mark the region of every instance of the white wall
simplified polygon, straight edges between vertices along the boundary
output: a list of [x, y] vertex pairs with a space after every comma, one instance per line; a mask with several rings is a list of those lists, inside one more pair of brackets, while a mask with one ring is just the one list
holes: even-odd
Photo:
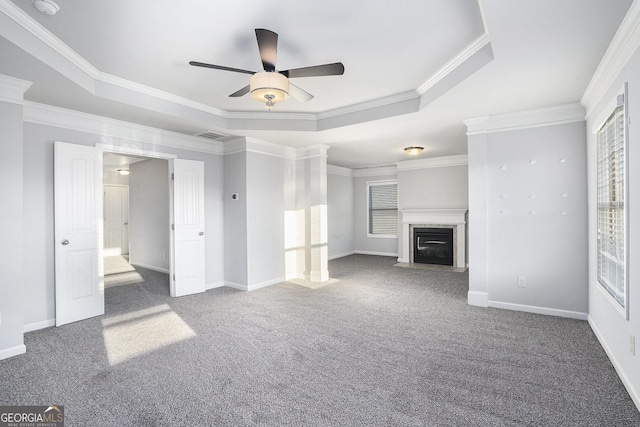
[[[640, 410], [640, 225], [637, 220], [640, 216], [640, 114], [640, 51], [635, 47], [635, 52], [615, 76], [604, 85], [602, 95], [593, 100], [588, 106], [591, 111], [587, 123], [589, 210], [589, 224], [588, 229], [589, 245], [588, 249], [589, 257], [589, 321], [636, 404]], [[596, 164], [595, 141], [593, 132], [607, 113], [607, 104], [612, 101], [625, 82], [628, 82], [628, 111], [631, 117], [629, 132], [628, 167], [628, 183], [629, 197], [625, 204], [629, 210], [628, 258], [629, 316], [628, 320], [621, 316], [601, 291], [597, 279], [597, 246], [596, 235], [597, 231], [596, 214], [597, 210], [596, 199]], [[630, 350], [630, 336], [635, 337], [635, 357]], [[640, 37], [636, 32], [635, 41], [638, 46]], [[596, 80], [595, 86], [605, 83]]]
[[328, 233], [328, 250], [329, 260], [354, 253], [354, 179], [352, 175], [332, 171], [330, 167], [327, 177]]
[[23, 250], [28, 247], [23, 240], [23, 224], [29, 224], [28, 218], [24, 218], [23, 201], [23, 161], [22, 143], [23, 139], [22, 120], [23, 108], [21, 104], [21, 97], [13, 102], [5, 102], [7, 98], [0, 84], [0, 146], [2, 150], [0, 157], [0, 178], [3, 184], [1, 192], [2, 204], [0, 211], [0, 230], [3, 240], [3, 244], [0, 249], [0, 269], [2, 276], [0, 283], [0, 360], [25, 352], [23, 337], [23, 294], [28, 295], [24, 288], [23, 262], [30, 263], [30, 250]]
[[169, 182], [168, 161], [163, 159], [153, 159], [129, 165], [129, 240], [130, 260], [131, 264], [169, 273], [170, 267], [170, 193]]
[[[209, 237], [206, 242], [206, 280], [208, 284], [221, 283], [224, 279], [222, 236], [224, 232], [223, 226], [222, 187], [222, 156], [164, 146], [85, 131], [78, 131], [55, 126], [25, 122], [24, 127], [24, 175], [25, 183], [24, 204], [27, 215], [25, 219], [30, 225], [24, 231], [24, 245], [30, 249], [26, 261], [30, 267], [26, 269], [24, 274], [25, 292], [30, 297], [25, 301], [24, 314], [25, 328], [30, 329], [50, 325], [55, 316], [54, 306], [53, 203], [53, 141], [57, 140], [84, 145], [92, 145], [99, 143], [119, 145], [176, 155], [180, 158], [205, 161], [205, 211], [206, 233]], [[159, 139], [163, 139], [168, 145], [179, 146], [182, 141], [165, 132]]]
[[119, 173], [110, 171], [108, 172], [104, 172], [103, 177], [103, 184], [124, 185], [129, 185], [129, 175], [120, 175]]
[[390, 238], [368, 237], [367, 222], [368, 215], [367, 202], [368, 195], [366, 185], [367, 181], [392, 180], [397, 178], [397, 174], [384, 174], [386, 175], [364, 176], [357, 176], [353, 178], [354, 183], [353, 187], [354, 195], [354, 248], [356, 253], [360, 253], [389, 256], [398, 256], [398, 238]]
[[[586, 253], [587, 241], [585, 124], [582, 120], [567, 124], [533, 127], [520, 130], [505, 129], [469, 138], [470, 220], [470, 291], [469, 302], [473, 304], [474, 292], [485, 292], [486, 300], [484, 305], [586, 319], [587, 307], [587, 276]], [[526, 277], [526, 287], [518, 287], [518, 276]]]

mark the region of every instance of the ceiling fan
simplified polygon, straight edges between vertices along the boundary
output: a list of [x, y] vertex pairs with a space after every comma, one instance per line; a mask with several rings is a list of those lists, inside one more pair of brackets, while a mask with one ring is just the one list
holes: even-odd
[[211, 64], [194, 61], [190, 61], [189, 65], [247, 74], [251, 74], [250, 84], [229, 95], [229, 97], [240, 97], [248, 93], [259, 102], [264, 102], [269, 111], [277, 102], [285, 101], [289, 95], [302, 102], [310, 101], [314, 96], [288, 81], [292, 78], [339, 75], [344, 74], [344, 66], [341, 62], [279, 71], [275, 67], [277, 51], [278, 34], [266, 29], [255, 29], [258, 47], [264, 70], [259, 72]]

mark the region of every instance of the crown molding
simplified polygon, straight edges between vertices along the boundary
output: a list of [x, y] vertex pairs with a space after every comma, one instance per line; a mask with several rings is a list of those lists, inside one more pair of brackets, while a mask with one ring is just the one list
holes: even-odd
[[354, 175], [354, 170], [347, 168], [334, 165], [327, 165], [327, 173], [330, 174], [340, 176], [349, 177], [353, 177]]
[[353, 177], [369, 177], [374, 176], [393, 175], [397, 175], [397, 166], [393, 165], [394, 166], [384, 166], [367, 168], [361, 169], [357, 169], [353, 171]]
[[102, 143], [110, 143], [116, 145], [119, 140], [124, 140], [148, 143], [154, 145], [220, 155], [224, 154], [224, 147], [220, 142], [150, 127], [117, 120], [53, 106], [26, 101], [24, 111], [24, 121], [31, 123], [100, 135]]
[[[226, 111], [197, 102], [177, 95], [160, 90], [122, 78], [103, 72], [97, 72], [96, 81], [107, 85], [122, 88], [137, 93], [143, 94], [148, 96], [202, 111], [225, 118], [230, 118], [230, 114]], [[97, 86], [94, 95], [101, 96], [100, 86]], [[108, 96], [102, 96], [108, 98]]]
[[9, 0], [0, 0], [0, 27], [0, 34], [18, 46], [92, 94], [107, 99], [186, 119], [212, 123], [218, 127], [231, 130], [278, 130], [319, 131], [416, 112], [486, 64], [493, 56], [473, 59], [490, 44], [486, 31], [424, 82], [418, 89], [373, 100], [318, 113], [261, 112], [235, 112], [223, 110], [105, 73], [100, 71]]
[[418, 87], [416, 91], [418, 95], [422, 96], [463, 64], [469, 60], [491, 42], [489, 35], [484, 33], [467, 46], [458, 54], [437, 71]]
[[610, 87], [615, 83], [615, 80], [634, 53], [640, 46], [640, 0], [634, 0], [626, 14], [590, 81], [581, 99], [581, 103], [586, 107], [586, 118], [590, 117], [597, 105], [605, 96]]
[[32, 85], [32, 82], [0, 74], [0, 102], [6, 102], [20, 105], [24, 105], [24, 94], [28, 88]]
[[462, 155], [457, 155], [411, 160], [401, 161], [397, 163], [397, 171], [444, 167], [459, 166], [466, 166], [468, 163], [468, 157], [466, 153]]
[[579, 103], [569, 104], [538, 109], [502, 114], [486, 116], [465, 120], [463, 121], [467, 127], [467, 135], [471, 135], [510, 131], [549, 126], [579, 122], [585, 120], [585, 108]]

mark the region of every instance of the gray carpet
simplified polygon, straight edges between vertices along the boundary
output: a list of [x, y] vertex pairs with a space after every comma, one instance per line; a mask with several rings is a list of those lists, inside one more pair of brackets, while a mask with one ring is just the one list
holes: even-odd
[[446, 426], [640, 426], [640, 416], [586, 322], [517, 312], [467, 306], [468, 274], [447, 271], [393, 268], [394, 258], [355, 255], [330, 262], [331, 275], [339, 281], [315, 290], [289, 282], [247, 293], [227, 288], [214, 289], [203, 294], [173, 299], [169, 297], [167, 275], [138, 268], [142, 282], [106, 289], [107, 315], [61, 327], [26, 333], [27, 354], [0, 361], [0, 405], [64, 405], [68, 426], [242, 425], [341, 426], [375, 425]]

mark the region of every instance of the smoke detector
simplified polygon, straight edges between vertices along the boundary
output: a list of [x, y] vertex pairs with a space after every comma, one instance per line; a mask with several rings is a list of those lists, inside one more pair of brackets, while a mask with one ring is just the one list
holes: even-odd
[[44, 14], [49, 15], [54, 15], [59, 11], [59, 6], [52, 0], [33, 0], [33, 4], [36, 9]]

